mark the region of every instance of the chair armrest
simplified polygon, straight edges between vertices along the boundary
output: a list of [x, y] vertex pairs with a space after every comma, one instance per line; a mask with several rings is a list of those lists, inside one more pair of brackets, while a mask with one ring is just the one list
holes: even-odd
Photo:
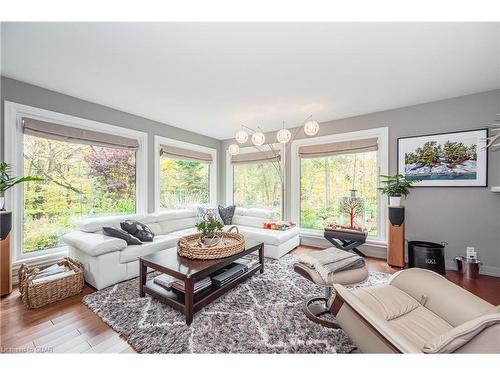
[[453, 283], [437, 273], [428, 270], [417, 268], [410, 268], [395, 273], [391, 278], [389, 283], [403, 291], [422, 303], [425, 307], [433, 312], [453, 326], [457, 326], [486, 313], [494, 311], [496, 307]]
[[403, 353], [422, 353], [421, 349], [398, 332], [389, 326], [384, 319], [376, 315], [364, 302], [348, 289], [338, 283], [333, 285], [338, 297], [360, 316], [368, 325], [376, 331], [386, 340], [399, 351]]
[[79, 231], [76, 231], [65, 234], [62, 239], [66, 244], [79, 250], [91, 256], [97, 256], [116, 251], [120, 251], [126, 248], [127, 244], [125, 240], [107, 236], [97, 233], [90, 233]]

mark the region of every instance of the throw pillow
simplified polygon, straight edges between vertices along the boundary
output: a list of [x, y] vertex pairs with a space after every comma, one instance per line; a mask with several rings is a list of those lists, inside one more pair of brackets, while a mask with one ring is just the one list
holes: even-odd
[[198, 209], [198, 220], [201, 221], [205, 221], [211, 219], [209, 218], [214, 218], [219, 221], [222, 221], [220, 217], [219, 216], [218, 209], [214, 207], [207, 207], [199, 206]]
[[135, 237], [144, 242], [148, 242], [153, 241], [154, 234], [149, 227], [144, 224], [137, 221], [131, 220], [127, 220], [120, 223], [120, 228]]
[[234, 205], [229, 206], [224, 208], [223, 206], [219, 205], [218, 207], [218, 211], [220, 216], [222, 220], [225, 225], [232, 225], [232, 221], [235, 211], [236, 206]]
[[125, 231], [124, 230], [112, 227], [103, 227], [103, 232], [105, 235], [113, 237], [122, 239], [126, 241], [128, 246], [129, 245], [141, 245], [142, 243], [139, 239], [133, 236]]

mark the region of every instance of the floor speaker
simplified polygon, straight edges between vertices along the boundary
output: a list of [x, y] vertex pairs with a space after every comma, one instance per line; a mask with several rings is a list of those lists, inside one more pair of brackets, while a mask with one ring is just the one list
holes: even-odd
[[11, 263], [10, 240], [10, 234], [12, 221], [12, 217], [11, 212], [0, 211], [0, 292], [1, 296], [7, 295], [12, 292], [12, 268]]
[[405, 241], [405, 207], [389, 207], [388, 210], [389, 213], [388, 218], [388, 234], [387, 257], [387, 263], [392, 266], [403, 268], [405, 265], [404, 257]]

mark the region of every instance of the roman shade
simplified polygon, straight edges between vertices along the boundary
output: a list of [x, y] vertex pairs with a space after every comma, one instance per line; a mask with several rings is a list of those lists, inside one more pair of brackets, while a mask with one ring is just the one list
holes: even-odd
[[212, 154], [182, 148], [173, 146], [161, 145], [160, 150], [160, 155], [164, 155], [170, 158], [174, 159], [198, 162], [208, 164], [212, 163], [213, 159]]
[[103, 147], [118, 148], [132, 150], [137, 150], [139, 147], [139, 142], [135, 139], [84, 129], [28, 118], [22, 118], [23, 128], [24, 134], [60, 141], [93, 145]]
[[344, 154], [349, 154], [373, 151], [377, 151], [378, 147], [377, 138], [366, 139], [349, 141], [345, 141], [332, 143], [313, 145], [299, 147], [299, 156], [302, 158], [316, 158]]
[[280, 154], [278, 150], [278, 152], [268, 151], [261, 151], [263, 152], [242, 153], [235, 155], [231, 157], [231, 162], [234, 164], [247, 164], [254, 163], [271, 162], [280, 161]]

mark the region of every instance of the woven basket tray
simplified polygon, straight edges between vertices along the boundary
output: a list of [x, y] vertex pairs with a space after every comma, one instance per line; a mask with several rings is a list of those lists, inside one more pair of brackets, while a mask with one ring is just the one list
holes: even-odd
[[[216, 245], [212, 246], [203, 245], [201, 234], [196, 234], [180, 238], [177, 244], [177, 251], [180, 256], [192, 259], [201, 259], [203, 260], [216, 259], [228, 257], [238, 253], [244, 250], [245, 246], [244, 235], [239, 234], [238, 227], [231, 227], [228, 232], [217, 232], [215, 235], [221, 239]], [[236, 233], [232, 233], [233, 228], [236, 230]]]
[[37, 308], [42, 306], [80, 293], [84, 286], [84, 274], [83, 265], [78, 261], [67, 257], [58, 263], [58, 265], [64, 265], [76, 273], [61, 278], [36, 284], [33, 283], [34, 277], [42, 270], [38, 268], [31, 268], [24, 264], [19, 268], [19, 288], [23, 302], [28, 308]]

